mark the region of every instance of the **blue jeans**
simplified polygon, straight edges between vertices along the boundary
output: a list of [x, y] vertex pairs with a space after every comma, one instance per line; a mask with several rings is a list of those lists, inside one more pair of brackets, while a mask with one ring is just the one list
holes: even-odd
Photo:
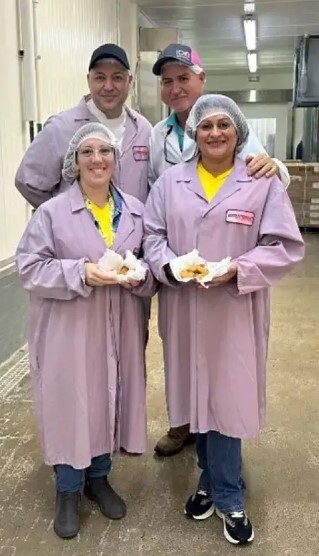
[[241, 475], [241, 466], [242, 462], [241, 453], [241, 440], [237, 438], [228, 437], [215, 431], [209, 431], [208, 433], [202, 434], [197, 434], [196, 441], [196, 446], [198, 458], [198, 464], [202, 471], [199, 482], [198, 489], [206, 491], [210, 496], [217, 508], [224, 513], [243, 510], [244, 506], [244, 496], [246, 487]]
[[95, 478], [107, 476], [111, 468], [111, 458], [109, 454], [104, 454], [99, 456], [92, 458], [90, 466], [86, 470], [74, 469], [72, 466], [64, 464], [59, 464], [54, 466], [56, 477], [56, 490], [59, 492], [64, 492], [71, 493], [80, 492], [83, 490], [84, 474], [90, 478]]

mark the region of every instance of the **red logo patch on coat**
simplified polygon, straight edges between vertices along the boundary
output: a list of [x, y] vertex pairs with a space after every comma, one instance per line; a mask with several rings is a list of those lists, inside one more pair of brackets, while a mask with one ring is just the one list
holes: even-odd
[[245, 225], [248, 226], [252, 226], [254, 221], [255, 216], [253, 212], [244, 211], [240, 210], [232, 209], [234, 210], [228, 210], [226, 213], [226, 222]]
[[148, 161], [149, 159], [149, 150], [148, 146], [133, 146], [133, 152], [134, 160], [137, 161]]

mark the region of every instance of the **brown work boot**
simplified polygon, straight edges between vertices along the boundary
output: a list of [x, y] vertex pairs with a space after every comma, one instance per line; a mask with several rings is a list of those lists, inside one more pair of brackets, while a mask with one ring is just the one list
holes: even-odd
[[191, 444], [195, 442], [195, 435], [190, 432], [190, 428], [189, 424], [178, 427], [172, 428], [161, 438], [157, 444], [154, 449], [156, 453], [160, 456], [168, 456], [176, 454], [182, 450], [186, 446]]

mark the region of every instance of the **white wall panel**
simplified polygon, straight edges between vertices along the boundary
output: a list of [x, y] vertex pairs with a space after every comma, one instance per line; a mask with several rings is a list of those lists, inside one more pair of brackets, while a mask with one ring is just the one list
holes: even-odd
[[247, 119], [270, 118], [276, 118], [276, 131], [275, 154], [276, 158], [283, 160], [287, 159], [286, 153], [288, 122], [288, 104], [244, 104], [240, 106]]
[[86, 76], [90, 57], [96, 47], [107, 42], [117, 42], [116, 0], [39, 0], [37, 10], [37, 24], [40, 61], [39, 66], [40, 100], [41, 120], [43, 121], [50, 115], [74, 105], [87, 90]]
[[306, 110], [305, 108], [296, 108], [294, 111], [295, 123], [294, 121], [293, 143], [293, 153], [295, 157], [295, 155], [297, 146], [303, 137], [304, 131], [304, 121]]
[[[137, 8], [128, 0], [36, 0], [36, 24], [39, 61], [38, 71], [40, 110], [39, 119], [42, 123], [51, 115], [76, 104], [87, 91], [86, 75], [91, 54], [96, 47], [106, 42], [121, 43], [127, 50], [134, 70], [137, 57]], [[29, 210], [24, 200], [14, 188], [14, 176], [28, 141], [28, 135], [22, 120], [22, 97], [20, 89], [20, 70], [17, 9], [15, 0], [0, 0], [0, 41], [1, 45], [0, 72], [3, 80], [0, 91], [0, 263], [13, 255], [28, 218]]]
[[134, 75], [132, 93], [128, 101], [128, 105], [135, 107], [137, 103], [137, 81], [138, 77], [137, 68], [138, 51], [137, 40], [138, 22], [137, 20], [138, 16], [136, 3], [135, 5], [129, 0], [119, 0], [119, 43], [126, 51], [129, 58], [131, 70]]
[[249, 82], [248, 75], [235, 75], [231, 74], [227, 75], [223, 74], [208, 74], [207, 78], [206, 87], [207, 91], [213, 91], [217, 90], [224, 91], [234, 91], [255, 89], [257, 90], [280, 89], [293, 89], [293, 73], [275, 73], [273, 74], [264, 74], [260, 75], [260, 81], [255, 83], [253, 82]]
[[25, 144], [21, 110], [20, 76], [18, 52], [16, 1], [8, 0], [1, 0], [0, 7], [0, 41], [1, 45], [0, 68], [1, 81], [0, 94], [0, 261], [7, 259], [14, 254], [17, 242], [23, 231], [26, 220], [26, 204], [14, 187], [14, 177], [17, 166], [22, 156]]

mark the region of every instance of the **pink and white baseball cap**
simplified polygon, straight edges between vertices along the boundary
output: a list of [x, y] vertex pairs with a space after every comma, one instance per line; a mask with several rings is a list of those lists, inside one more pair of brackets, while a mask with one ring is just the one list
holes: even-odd
[[158, 58], [152, 69], [153, 73], [158, 76], [161, 74], [161, 70], [164, 64], [171, 62], [177, 62], [181, 64], [189, 67], [195, 71], [195, 73], [199, 73], [203, 70], [201, 61], [199, 56], [195, 50], [186, 45], [177, 43], [173, 43], [169, 45], [160, 53]]

